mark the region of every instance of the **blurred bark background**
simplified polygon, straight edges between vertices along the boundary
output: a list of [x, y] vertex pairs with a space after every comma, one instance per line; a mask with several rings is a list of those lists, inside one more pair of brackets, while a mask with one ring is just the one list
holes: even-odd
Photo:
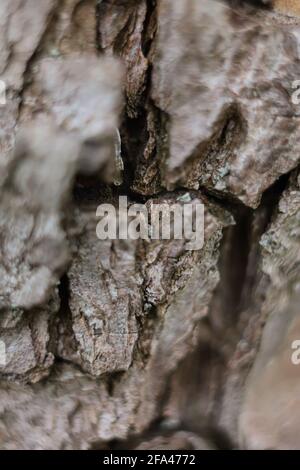
[[[300, 227], [300, 183], [299, 170], [300, 106], [293, 97], [295, 80], [300, 80], [300, 10], [294, 0], [256, 1], [218, 0], [0, 0], [0, 79], [6, 83], [6, 104], [0, 107], [0, 339], [5, 345], [7, 362], [0, 364], [0, 449], [147, 449], [300, 448], [300, 370], [291, 360], [293, 341], [300, 339], [299, 303]], [[96, 236], [96, 207], [105, 201], [117, 205], [120, 194], [137, 203], [201, 201], [205, 204], [205, 245], [200, 251], [185, 250], [186, 240], [154, 241], [99, 241]], [[121, 158], [116, 154], [117, 128], [121, 134]]]

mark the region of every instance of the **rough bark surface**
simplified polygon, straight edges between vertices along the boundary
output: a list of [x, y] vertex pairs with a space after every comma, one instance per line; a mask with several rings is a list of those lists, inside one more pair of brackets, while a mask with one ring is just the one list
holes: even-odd
[[[299, 368], [291, 362], [292, 342], [300, 339], [299, 313], [300, 219], [300, 177], [299, 173], [300, 105], [292, 98], [295, 81], [300, 80], [300, 11], [297, 1], [171, 0], [0, 0], [0, 79], [6, 83], [6, 104], [0, 106], [0, 339], [6, 346], [6, 364], [0, 363], [0, 449], [141, 449], [300, 448], [298, 406]], [[186, 250], [188, 240], [99, 240], [96, 235], [96, 207], [105, 202], [117, 206], [120, 195], [128, 196], [129, 204], [144, 203], [149, 208], [158, 203], [202, 202], [205, 207], [204, 247], [199, 250]]]

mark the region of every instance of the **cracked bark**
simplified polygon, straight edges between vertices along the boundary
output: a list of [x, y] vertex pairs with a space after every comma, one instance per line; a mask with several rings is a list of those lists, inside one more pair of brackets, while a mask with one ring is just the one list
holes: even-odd
[[[200, 0], [86, 0], [42, 1], [0, 0], [0, 77], [7, 84], [7, 104], [0, 108], [0, 338], [6, 345], [7, 363], [0, 366], [0, 449], [176, 448], [183, 449], [232, 448], [300, 448], [297, 404], [298, 370], [289, 362], [290, 344], [298, 336], [299, 272], [299, 105], [292, 103], [293, 81], [300, 79], [299, 40], [300, 22], [298, 5], [291, 0], [268, 2]], [[131, 203], [182, 202], [187, 197], [205, 204], [205, 246], [199, 251], [185, 251], [186, 240], [152, 241], [99, 241], [96, 237], [96, 207], [103, 202], [117, 205], [118, 195], [127, 195]], [[124, 172], [120, 180], [120, 163], [115, 156], [116, 128], [120, 128]], [[293, 415], [286, 430], [279, 425]]]

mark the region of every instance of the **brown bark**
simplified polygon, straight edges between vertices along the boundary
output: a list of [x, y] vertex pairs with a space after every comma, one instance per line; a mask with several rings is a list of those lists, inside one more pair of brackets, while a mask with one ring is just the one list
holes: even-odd
[[[6, 346], [6, 364], [0, 364], [0, 449], [74, 449], [111, 448], [172, 449], [243, 448], [299, 448], [298, 396], [299, 380], [297, 367], [291, 363], [291, 344], [298, 336], [300, 213], [299, 151], [299, 106], [292, 98], [294, 81], [300, 80], [300, 18], [294, 1], [256, 2], [204, 0], [42, 0], [0, 0], [0, 79], [6, 83], [6, 105], [0, 107], [0, 339]], [[117, 205], [119, 195], [127, 195], [130, 201], [147, 204], [199, 201], [205, 205], [205, 242], [202, 250], [186, 251], [187, 239], [146, 241], [98, 240], [96, 236], [96, 207], [103, 202]], [[121, 160], [116, 147], [119, 128], [121, 137]]]

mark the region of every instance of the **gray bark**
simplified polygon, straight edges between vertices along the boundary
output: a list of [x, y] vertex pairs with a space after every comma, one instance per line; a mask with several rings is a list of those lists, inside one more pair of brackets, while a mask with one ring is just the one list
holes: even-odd
[[[261, 2], [202, 0], [42, 0], [0, 0], [0, 79], [6, 83], [6, 104], [0, 107], [0, 338], [6, 348], [6, 364], [0, 364], [0, 449], [53, 449], [134, 448], [143, 449], [300, 448], [298, 409], [300, 380], [297, 367], [291, 361], [291, 343], [300, 338], [298, 317], [300, 248], [299, 106], [292, 98], [294, 81], [300, 80], [300, 10], [295, 0]], [[103, 202], [117, 205], [119, 195], [127, 195], [131, 203], [143, 203], [199, 201], [205, 205], [205, 242], [202, 250], [186, 251], [187, 240], [144, 241], [98, 240], [96, 236], [96, 207]], [[116, 151], [117, 128], [121, 134], [121, 157]]]

